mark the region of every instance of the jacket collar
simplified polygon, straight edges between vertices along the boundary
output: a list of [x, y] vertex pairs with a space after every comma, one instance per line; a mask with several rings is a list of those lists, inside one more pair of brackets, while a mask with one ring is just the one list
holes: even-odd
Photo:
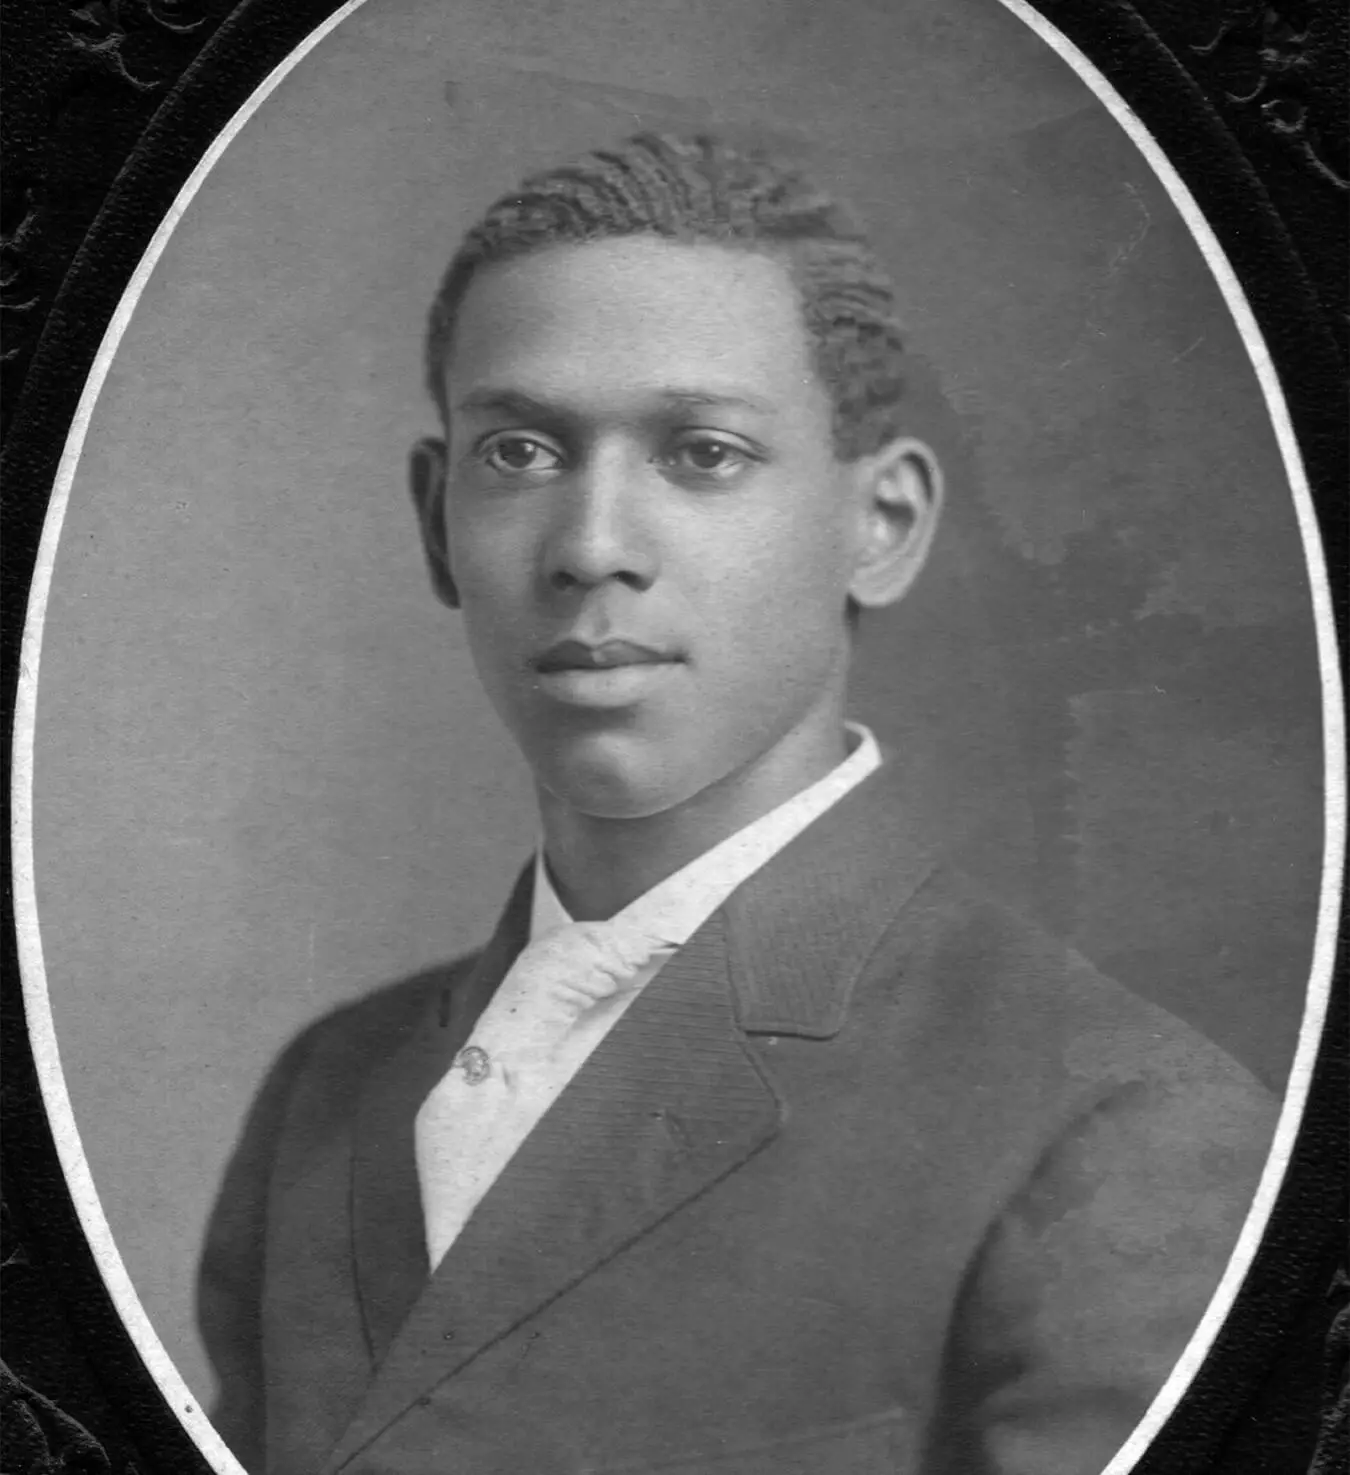
[[935, 865], [936, 848], [924, 837], [928, 826], [919, 820], [919, 806], [905, 803], [903, 768], [893, 759], [842, 798], [729, 897], [722, 910], [727, 939], [729, 971], [739, 1025], [749, 1033], [793, 1034], [811, 1038], [829, 1038], [842, 1027], [856, 982], [886, 931]]
[[[737, 1021], [747, 1033], [791, 1034], [826, 1039], [841, 1029], [855, 983], [886, 929], [933, 868], [937, 848], [926, 837], [930, 827], [915, 796], [905, 793], [907, 778], [900, 762], [888, 753], [886, 763], [847, 792], [736, 889], [714, 913], [724, 934]], [[525, 868], [501, 925], [510, 938], [508, 963], [528, 940], [537, 862]]]

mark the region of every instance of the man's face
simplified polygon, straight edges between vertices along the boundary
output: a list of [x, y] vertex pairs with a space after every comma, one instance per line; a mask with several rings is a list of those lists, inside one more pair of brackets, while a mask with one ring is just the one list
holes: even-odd
[[746, 252], [636, 238], [558, 248], [480, 272], [461, 305], [446, 383], [449, 416], [444, 511], [450, 565], [480, 679], [544, 788], [586, 814], [629, 818], [659, 813], [801, 744], [812, 729], [838, 734], [849, 647], [845, 608], [853, 564], [857, 515], [849, 468], [833, 456], [830, 400], [813, 369], [795, 287], [779, 262]]

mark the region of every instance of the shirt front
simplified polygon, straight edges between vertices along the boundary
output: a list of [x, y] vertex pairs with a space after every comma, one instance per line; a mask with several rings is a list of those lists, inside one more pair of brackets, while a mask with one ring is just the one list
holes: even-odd
[[[548, 1058], [531, 1066], [531, 1091], [511, 1102], [510, 1123], [484, 1123], [478, 1133], [462, 1132], [456, 1136], [450, 1165], [433, 1168], [419, 1159], [419, 1181], [425, 1207], [435, 1198], [456, 1204], [449, 1227], [429, 1252], [433, 1267], [543, 1114], [660, 969], [736, 889], [814, 821], [881, 765], [882, 757], [872, 732], [861, 724], [848, 723], [848, 729], [855, 742], [851, 753], [832, 772], [716, 845], [630, 903], [615, 918], [662, 942], [627, 984], [584, 1010]], [[529, 943], [573, 922], [550, 881], [541, 846], [535, 855]], [[459, 1182], [427, 1181], [430, 1173], [454, 1172], [454, 1161], [460, 1165]]]

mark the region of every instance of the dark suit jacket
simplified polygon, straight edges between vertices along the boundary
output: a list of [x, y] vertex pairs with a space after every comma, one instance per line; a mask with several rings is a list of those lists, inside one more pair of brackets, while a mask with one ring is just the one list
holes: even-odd
[[867, 780], [734, 894], [641, 994], [531, 1135], [428, 1280], [413, 1155], [412, 1118], [524, 941], [529, 909], [528, 870], [482, 955], [386, 990], [317, 1024], [283, 1058], [260, 1099], [226, 1179], [203, 1262], [200, 1317], [225, 1390], [216, 1422], [250, 1467], [283, 1475], [551, 1475], [659, 1471], [672, 1475], [975, 1475], [1088, 1475], [1101, 1469], [1141, 1416], [1197, 1323], [1233, 1245], [1269, 1143], [1274, 1104], [1239, 1066], [1182, 1023], [1129, 993], [923, 852], [880, 778]]

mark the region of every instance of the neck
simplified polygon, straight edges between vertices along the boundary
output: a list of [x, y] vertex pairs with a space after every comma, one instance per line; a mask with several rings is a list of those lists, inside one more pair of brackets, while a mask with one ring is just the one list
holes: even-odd
[[653, 887], [721, 842], [826, 775], [847, 756], [847, 736], [837, 710], [827, 721], [794, 731], [767, 753], [677, 805], [654, 814], [632, 818], [609, 818], [582, 813], [542, 790], [538, 791], [550, 874], [565, 907], [576, 920], [607, 920]]

